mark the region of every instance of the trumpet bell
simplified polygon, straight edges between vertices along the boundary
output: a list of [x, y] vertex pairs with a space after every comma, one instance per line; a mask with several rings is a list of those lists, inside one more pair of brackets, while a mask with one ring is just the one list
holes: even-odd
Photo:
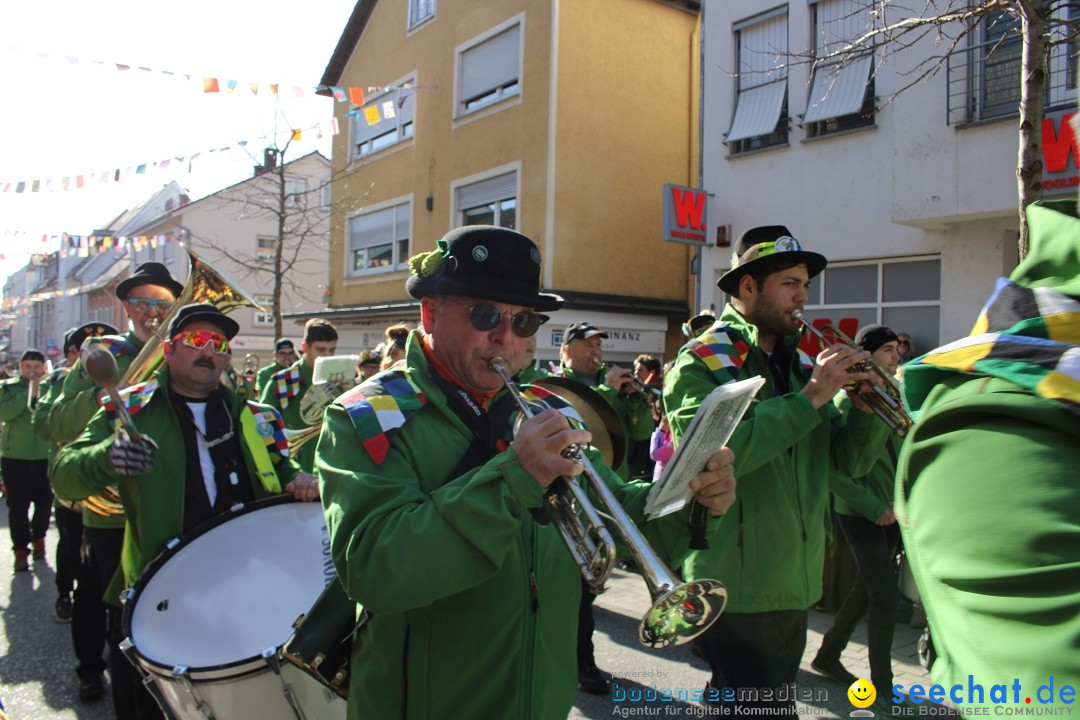
[[727, 601], [727, 590], [719, 580], [704, 579], [687, 583], [666, 591], [661, 591], [639, 624], [639, 639], [642, 644], [654, 648], [663, 648], [688, 642], [707, 630], [724, 609]]

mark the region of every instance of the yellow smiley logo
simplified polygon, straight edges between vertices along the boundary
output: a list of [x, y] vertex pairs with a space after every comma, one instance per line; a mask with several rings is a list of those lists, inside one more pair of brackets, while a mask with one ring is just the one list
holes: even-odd
[[848, 697], [851, 704], [857, 708], [867, 708], [876, 700], [876, 690], [873, 684], [866, 680], [861, 678], [852, 683], [848, 690]]

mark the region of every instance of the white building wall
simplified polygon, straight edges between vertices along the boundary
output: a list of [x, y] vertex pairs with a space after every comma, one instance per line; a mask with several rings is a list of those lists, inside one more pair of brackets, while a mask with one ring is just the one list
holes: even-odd
[[[1017, 220], [1015, 171], [1017, 139], [1015, 119], [960, 129], [946, 124], [946, 96], [944, 72], [902, 93], [876, 114], [875, 126], [810, 140], [797, 123], [807, 108], [810, 68], [803, 63], [789, 67], [788, 112], [792, 119], [788, 145], [730, 156], [723, 140], [735, 108], [735, 82], [729, 72], [735, 62], [733, 24], [767, 9], [754, 0], [703, 3], [703, 187], [711, 193], [708, 214], [710, 225], [730, 225], [732, 241], [752, 226], [784, 223], [806, 248], [822, 253], [834, 263], [937, 255], [941, 262], [940, 332], [934, 344], [967, 334], [996, 279], [1015, 265]], [[876, 60], [876, 97], [884, 99], [911, 80], [901, 74], [927, 54], [917, 47]], [[698, 306], [722, 308], [724, 297], [713, 283], [730, 265], [730, 248], [713, 248], [703, 251], [703, 282]], [[794, 53], [809, 49], [811, 32], [810, 4], [802, 0], [788, 4], [789, 46]]]

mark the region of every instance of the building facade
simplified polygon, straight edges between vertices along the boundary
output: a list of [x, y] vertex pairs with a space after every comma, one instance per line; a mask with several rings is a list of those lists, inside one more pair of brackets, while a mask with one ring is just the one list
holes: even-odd
[[450, 229], [468, 224], [494, 224], [516, 229], [538, 242], [543, 258], [543, 287], [568, 299], [538, 336], [538, 358], [557, 359], [562, 329], [571, 322], [588, 319], [612, 333], [605, 357], [624, 364], [641, 352], [672, 355], [681, 342], [679, 327], [689, 312], [688, 270], [691, 253], [685, 246], [660, 243], [662, 185], [697, 183], [698, 71], [698, 4], [635, 0], [516, 0], [498, 3], [434, 0], [420, 3], [360, 0], [321, 81], [326, 86], [365, 89], [363, 105], [336, 104], [341, 133], [335, 140], [329, 307], [321, 314], [336, 323], [348, 350], [375, 346], [390, 323], [419, 321], [419, 304], [405, 293], [409, 256], [429, 250]]
[[[899, 15], [873, 13], [869, 0], [813, 0], [769, 5], [753, 0], [703, 4], [703, 186], [710, 194], [708, 213], [711, 224], [730, 226], [732, 238], [754, 225], [784, 224], [806, 248], [826, 254], [831, 264], [812, 290], [807, 316], [842, 321], [851, 336], [860, 324], [882, 322], [912, 335], [919, 351], [968, 333], [996, 279], [1016, 266], [1018, 233], [1016, 168], [1018, 151], [1019, 41], [1013, 21], [1003, 14], [989, 18], [954, 48], [941, 49], [931, 32], [910, 47], [881, 46], [841, 64], [827, 61], [829, 53]], [[1044, 138], [1047, 195], [1076, 192], [1075, 138], [1064, 119], [1076, 104], [1064, 48], [1052, 55], [1046, 100], [1048, 107]], [[714, 247], [702, 254], [703, 283], [697, 305], [721, 307], [725, 299], [713, 283], [730, 265], [730, 247]], [[916, 82], [922, 60], [943, 55], [939, 71]]]

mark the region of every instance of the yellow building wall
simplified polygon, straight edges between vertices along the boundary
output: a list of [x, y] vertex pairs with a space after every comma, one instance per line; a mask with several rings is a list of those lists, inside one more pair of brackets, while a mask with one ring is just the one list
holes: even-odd
[[694, 186], [697, 177], [698, 81], [698, 15], [649, 0], [621, 0], [613, 12], [611, 0], [575, 0], [559, 2], [559, 73], [553, 286], [562, 289], [688, 300], [688, 247], [661, 242], [661, 193], [664, 182]]
[[[406, 271], [346, 280], [348, 213], [412, 196], [412, 254], [429, 250], [454, 223], [451, 185], [456, 181], [516, 163], [520, 185], [517, 229], [536, 241], [549, 268], [545, 284], [555, 289], [655, 297], [684, 301], [691, 297], [687, 271], [690, 254], [685, 246], [660, 243], [662, 183], [696, 184], [697, 162], [698, 16], [651, 0], [523, 0], [482, 4], [471, 0], [439, 0], [436, 18], [407, 33], [407, 2], [378, 1], [339, 82], [344, 86], [382, 86], [416, 73], [415, 137], [360, 161], [349, 161], [352, 138], [347, 103], [335, 104], [341, 131], [333, 144], [334, 204], [347, 196], [350, 208], [334, 212], [331, 229], [330, 278], [331, 305], [336, 307], [406, 299]], [[455, 48], [511, 18], [524, 17], [523, 70], [519, 95], [466, 117], [455, 120]], [[559, 42], [555, 149], [549, 156], [552, 40]], [[555, 162], [554, 213], [548, 209], [548, 169]], [[560, 13], [556, 32], [551, 29], [554, 11]]]

